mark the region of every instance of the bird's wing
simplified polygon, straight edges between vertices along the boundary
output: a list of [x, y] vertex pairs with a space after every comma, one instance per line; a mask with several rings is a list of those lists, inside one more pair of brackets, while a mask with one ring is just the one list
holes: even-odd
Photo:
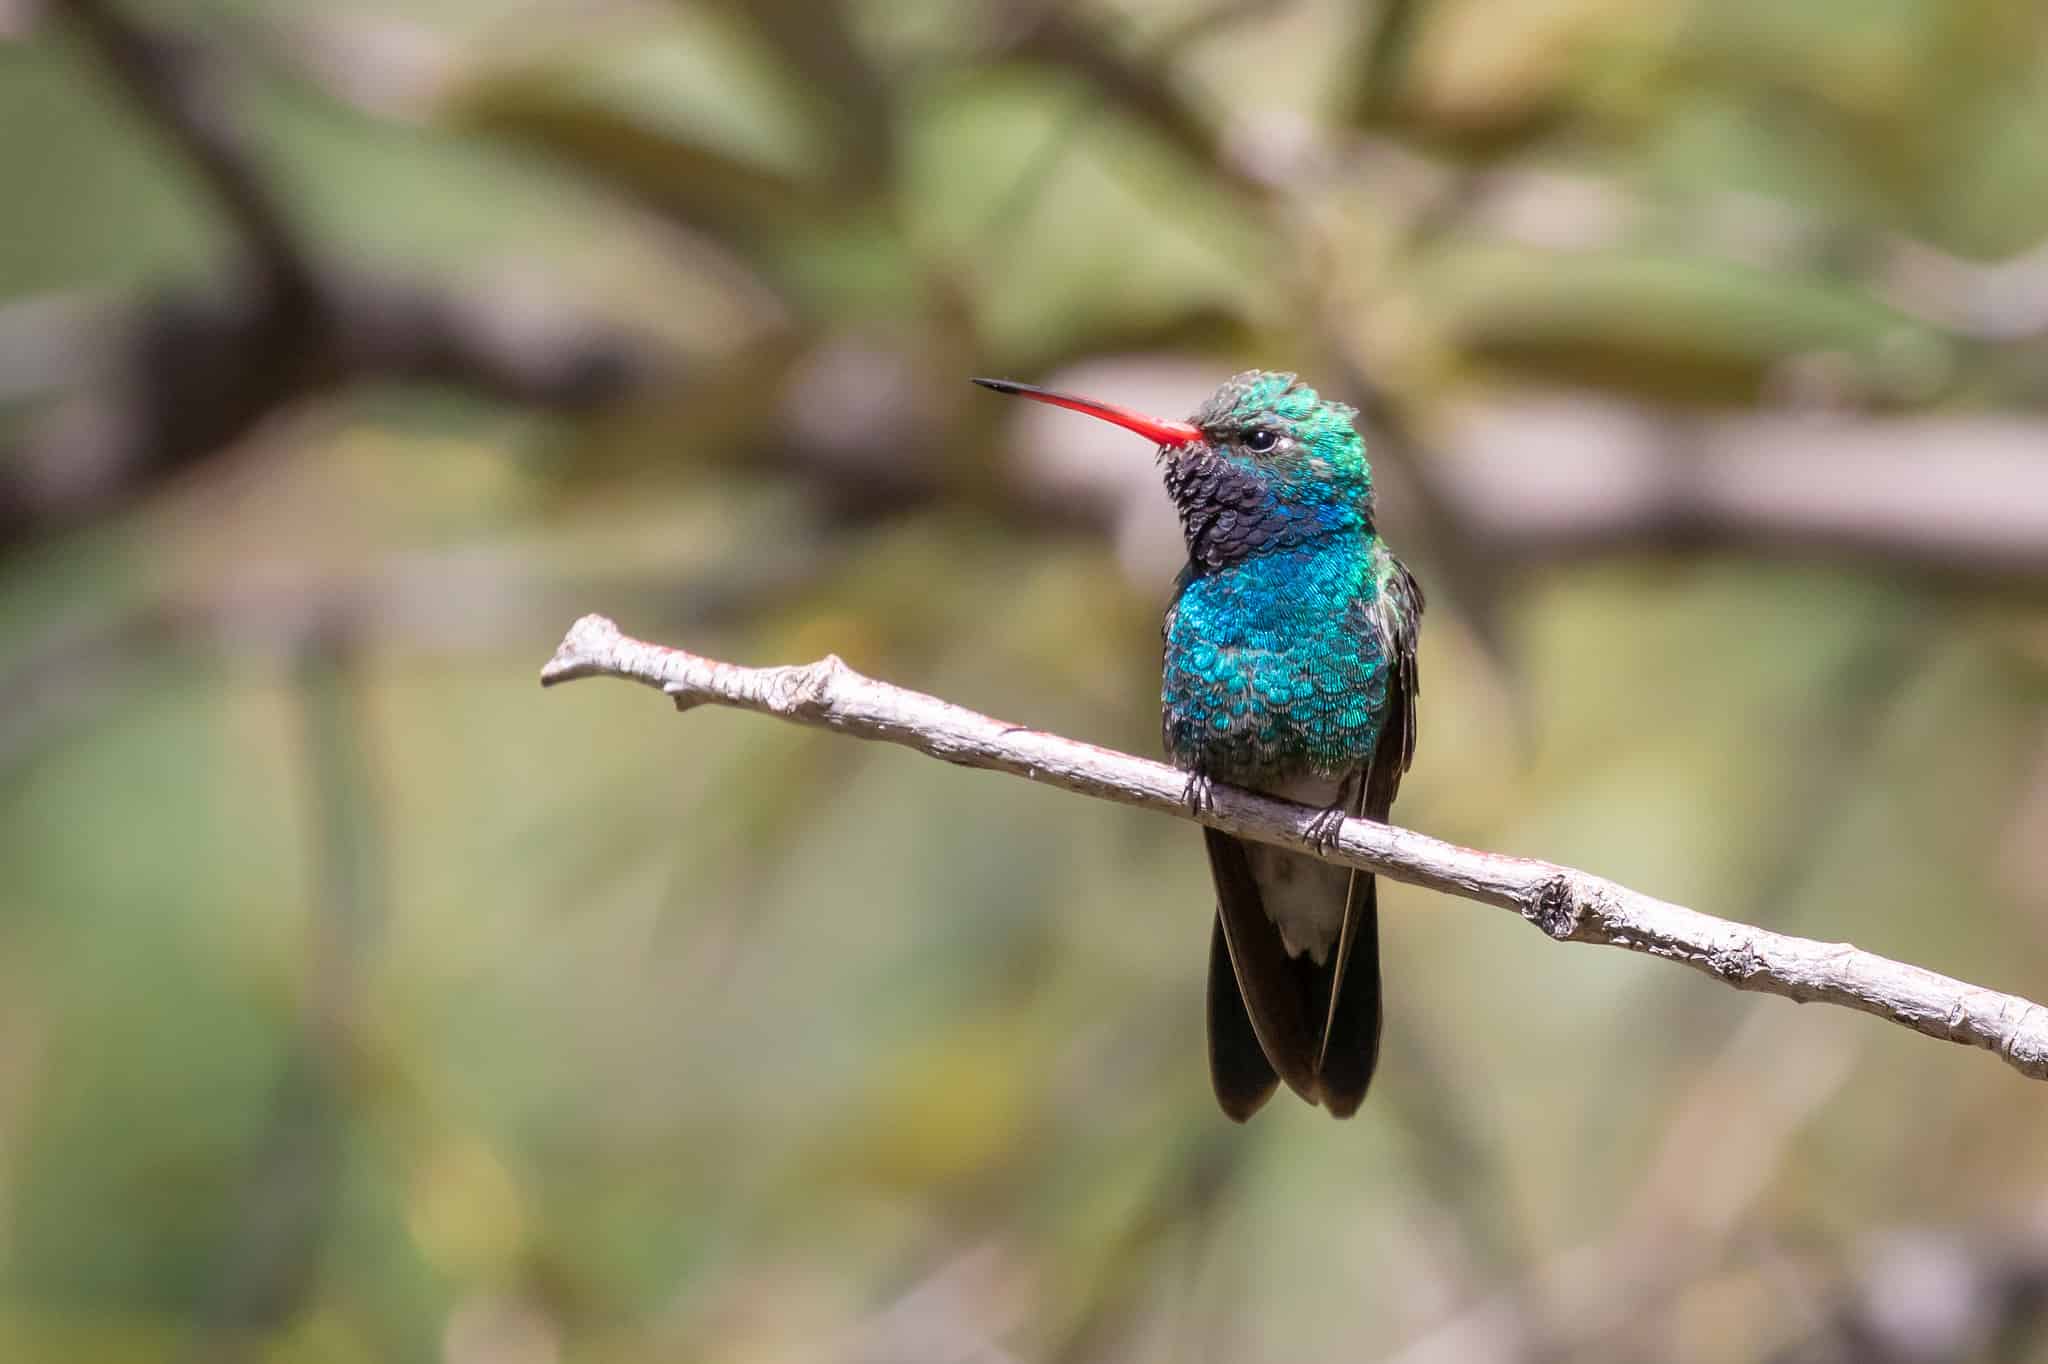
[[1413, 761], [1417, 734], [1417, 700], [1419, 689], [1417, 654], [1420, 619], [1424, 608], [1422, 589], [1407, 568], [1389, 554], [1372, 615], [1371, 626], [1379, 631], [1383, 655], [1388, 660], [1387, 709], [1369, 769], [1363, 814], [1376, 820], [1386, 821], [1401, 780]]
[[[1382, 1013], [1378, 951], [1376, 879], [1372, 873], [1353, 870], [1335, 956], [1318, 1069], [1323, 1100], [1333, 1114], [1346, 1117], [1361, 1103], [1376, 1064]], [[1361, 628], [1374, 630], [1387, 668], [1386, 714], [1351, 813], [1385, 821], [1415, 749], [1418, 682], [1416, 654], [1422, 603], [1421, 589], [1407, 569], [1388, 554], [1386, 570]]]

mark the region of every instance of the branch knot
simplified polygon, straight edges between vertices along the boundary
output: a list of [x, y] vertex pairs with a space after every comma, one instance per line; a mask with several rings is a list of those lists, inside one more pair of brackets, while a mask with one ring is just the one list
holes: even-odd
[[789, 669], [785, 676], [790, 685], [786, 693], [787, 704], [795, 712], [829, 717], [833, 690], [837, 682], [851, 671], [838, 655], [829, 653], [810, 665]]
[[1740, 935], [1734, 941], [1717, 945], [1707, 953], [1707, 965], [1714, 974], [1733, 984], [1742, 984], [1763, 967], [1755, 943], [1746, 935]]
[[1579, 926], [1581, 904], [1570, 875], [1561, 872], [1547, 878], [1537, 886], [1521, 909], [1522, 916], [1554, 940], [1567, 941], [1575, 935]]

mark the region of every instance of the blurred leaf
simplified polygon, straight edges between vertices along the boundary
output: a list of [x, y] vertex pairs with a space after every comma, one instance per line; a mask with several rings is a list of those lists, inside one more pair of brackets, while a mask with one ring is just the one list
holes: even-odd
[[1413, 284], [1419, 303], [1455, 344], [1477, 356], [1521, 371], [1672, 397], [1754, 397], [1781, 361], [1816, 354], [1841, 357], [1869, 390], [1881, 395], [1903, 371], [1946, 376], [1956, 362], [1951, 341], [1863, 293], [1805, 276], [1772, 273], [1734, 263], [1643, 252], [1549, 253], [1495, 246], [1450, 246], [1431, 252]]
[[1427, 9], [1426, 0], [1380, 0], [1360, 32], [1361, 56], [1352, 66], [1352, 87], [1349, 93], [1350, 118], [1365, 126], [1385, 118], [1396, 106], [1408, 78], [1408, 70], [1414, 51], [1416, 30]]
[[449, 110], [456, 123], [540, 148], [570, 165], [728, 240], [744, 240], [748, 232], [769, 224], [793, 224], [818, 207], [813, 191], [799, 179], [713, 149], [549, 78], [522, 73], [501, 76], [469, 86]]
[[563, 50], [506, 58], [465, 78], [446, 95], [441, 116], [456, 126], [488, 132], [539, 150], [670, 214], [745, 248], [762, 229], [786, 229], [829, 208], [838, 163], [810, 100], [758, 40], [700, 13], [691, 12], [653, 30], [584, 40]]
[[871, 61], [850, 28], [844, 0], [718, 0], [722, 9], [751, 25], [790, 66], [811, 93], [833, 106], [834, 169], [841, 178], [865, 186], [887, 180], [894, 153], [891, 87], [884, 73]]
[[1910, 141], [1921, 150], [1920, 172], [1907, 195], [1912, 225], [1934, 243], [1964, 254], [1993, 258], [2029, 249], [2048, 236], [2048, 80], [2041, 76], [2038, 61], [2024, 84], [2013, 80], [1960, 93], [1934, 117], [1910, 130]]
[[1350, 102], [1351, 117], [1467, 160], [1498, 160], [1526, 150], [1589, 111], [1589, 98], [1613, 69], [1641, 62], [1644, 48], [1655, 50], [1679, 0], [1649, 0], [1628, 6], [1609, 0], [1557, 0], [1553, 3], [1492, 3], [1487, 0], [1391, 0], [1376, 7], [1377, 20], [1365, 39]]
[[1014, 57], [1042, 62], [1080, 77], [1089, 94], [1174, 145], [1194, 163], [1227, 182], [1236, 174], [1223, 152], [1219, 128], [1206, 102], [1185, 93], [1175, 85], [1173, 64], [1156, 58], [1145, 60], [1128, 54], [1102, 26], [1085, 21], [1072, 7], [1051, 6], [1032, 17], [1023, 36], [1010, 51]]
[[1137, 331], [1173, 328], [1192, 315], [1244, 315], [1273, 246], [1263, 231], [1257, 199], [1214, 176], [1149, 124], [1108, 109], [1100, 118], [1072, 119], [1073, 102], [1093, 96], [1070, 79], [1014, 67], [977, 81], [935, 81], [914, 93], [904, 169], [903, 212], [915, 243], [957, 266], [986, 348], [995, 355], [1070, 354]]

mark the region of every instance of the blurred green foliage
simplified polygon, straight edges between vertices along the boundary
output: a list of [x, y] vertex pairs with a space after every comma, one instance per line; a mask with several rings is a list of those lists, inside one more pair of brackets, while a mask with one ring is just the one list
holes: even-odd
[[[1836, 1010], [1796, 1011], [1651, 962], [1556, 947], [1502, 916], [1395, 886], [1385, 893], [1390, 1052], [1367, 1110], [1346, 1126], [1286, 1104], [1239, 1131], [1215, 1114], [1201, 1060], [1207, 873], [1187, 826], [728, 713], [669, 718], [647, 697], [593, 684], [543, 696], [533, 671], [579, 611], [749, 662], [839, 653], [865, 670], [1010, 719], [1143, 753], [1156, 748], [1157, 618], [1171, 569], [1092, 480], [1069, 486], [963, 379], [1095, 361], [1153, 383], [1287, 364], [1334, 388], [1361, 367], [1393, 415], [1427, 436], [1461, 405], [1540, 384], [1640, 401], [1674, 421], [1781, 402], [1818, 356], [1843, 411], [2039, 414], [2042, 339], [1916, 308], [1887, 269], [1905, 247], [1966, 271], [2048, 239], [2048, 18], [2024, 0], [1281, 3], [422, 3], [318, 10], [266, 0], [166, 0], [137, 10], [228, 59], [242, 120], [309, 254], [456, 285], [527, 317], [567, 300], [661, 355], [656, 377], [589, 411], [366, 375], [271, 413], [234, 445], [133, 474], [132, 496], [7, 545], [0, 605], [0, 1359], [567, 1360], [1382, 1358], [1623, 1359], [2042, 1358], [2030, 1298], [1947, 1354], [1881, 1355], [1858, 1314], [1896, 1237], [1949, 1236], [2019, 1283], [2048, 1182], [2048, 1108], [2003, 1066]], [[2048, 638], [2037, 585], [1935, 582], [1909, 564], [1652, 548], [1534, 571], [1410, 531], [1431, 594], [1421, 750], [1397, 817], [1441, 836], [1589, 867], [1665, 897], [2039, 997], [2048, 987]], [[51, 2], [0, 8], [0, 437], [18, 474], [42, 419], [93, 372], [38, 360], [44, 306], [143, 311], [166, 290], [222, 289], [232, 225]], [[1427, 443], [1383, 453], [1391, 493], [1430, 469]]]

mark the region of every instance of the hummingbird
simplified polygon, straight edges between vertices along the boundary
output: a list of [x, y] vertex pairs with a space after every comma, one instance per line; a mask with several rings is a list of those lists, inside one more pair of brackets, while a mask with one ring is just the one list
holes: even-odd
[[[1318, 807], [1310, 840], [1327, 851], [1347, 815], [1385, 821], [1415, 750], [1420, 586], [1376, 531], [1371, 471], [1353, 407], [1324, 398], [1289, 372], [1249, 371], [1230, 377], [1188, 420], [1170, 421], [1097, 400], [1003, 380], [975, 379], [984, 387], [1102, 418], [1154, 442], [1166, 492], [1177, 509], [1187, 553], [1163, 625], [1162, 727], [1165, 752], [1188, 775], [1185, 799], [1200, 814], [1220, 781]], [[1258, 1111], [1283, 1080], [1300, 1097], [1340, 1118], [1353, 1115], [1367, 1092], [1377, 1062], [1382, 1018], [1375, 876], [1310, 857], [1203, 828], [1217, 902], [1208, 963], [1207, 1030], [1211, 1081], [1224, 1114], [1241, 1123]]]

